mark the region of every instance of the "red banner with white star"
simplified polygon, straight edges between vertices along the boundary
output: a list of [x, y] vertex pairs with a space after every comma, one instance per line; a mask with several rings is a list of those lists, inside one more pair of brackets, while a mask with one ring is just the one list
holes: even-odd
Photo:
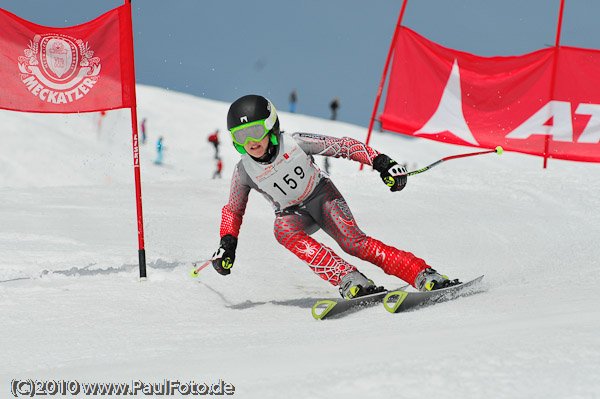
[[0, 108], [18, 111], [52, 113], [67, 113], [97, 111], [135, 106], [133, 55], [131, 31], [131, 9], [129, 5], [122, 5], [87, 23], [71, 27], [59, 28], [41, 26], [22, 19], [0, 8]]
[[570, 47], [548, 48], [520, 56], [506, 57], [482, 57], [442, 47], [424, 38], [406, 27], [401, 27], [397, 37], [384, 110], [380, 117], [383, 129], [455, 144], [492, 148], [501, 145], [506, 150], [544, 156], [545, 150], [550, 158], [592, 162], [600, 162], [600, 51]]

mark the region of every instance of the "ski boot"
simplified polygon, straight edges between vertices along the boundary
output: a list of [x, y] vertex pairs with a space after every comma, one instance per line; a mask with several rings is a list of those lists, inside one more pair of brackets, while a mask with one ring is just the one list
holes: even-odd
[[447, 276], [439, 274], [437, 271], [429, 267], [428, 267], [419, 273], [415, 280], [415, 286], [418, 290], [423, 292], [441, 289], [460, 284], [462, 284], [458, 279], [450, 280]]
[[358, 271], [353, 271], [341, 277], [341, 280], [339, 288], [340, 295], [345, 299], [352, 299], [384, 291], [384, 287], [377, 287], [372, 280], [366, 278], [363, 274]]

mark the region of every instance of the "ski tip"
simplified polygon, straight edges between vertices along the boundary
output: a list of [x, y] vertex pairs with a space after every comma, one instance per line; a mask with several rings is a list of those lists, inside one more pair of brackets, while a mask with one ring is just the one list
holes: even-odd
[[330, 300], [323, 300], [318, 302], [314, 305], [312, 309], [312, 313], [313, 317], [317, 320], [321, 320], [326, 317], [326, 316], [337, 303], [336, 301]]

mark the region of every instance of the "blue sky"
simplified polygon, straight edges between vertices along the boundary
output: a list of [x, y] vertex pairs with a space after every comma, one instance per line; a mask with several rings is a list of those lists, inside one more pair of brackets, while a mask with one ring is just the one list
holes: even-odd
[[[271, 99], [277, 108], [287, 111], [289, 94], [293, 88], [298, 90], [297, 113], [327, 118], [331, 115], [327, 104], [336, 96], [340, 99], [339, 120], [364, 126], [368, 126], [389, 47], [402, 4], [401, 0], [376, 0], [369, 2], [352, 0], [258, 1], [230, 0], [132, 0], [137, 83], [162, 87], [230, 103], [244, 94], [261, 94]], [[409, 0], [402, 24], [444, 46], [484, 56], [524, 54], [554, 44], [560, 0]], [[0, 7], [37, 24], [60, 27], [84, 23], [121, 4], [123, 0], [84, 1], [80, 0], [0, 0]], [[561, 41], [563, 45], [600, 49], [600, 2], [596, 0], [566, 1]]]

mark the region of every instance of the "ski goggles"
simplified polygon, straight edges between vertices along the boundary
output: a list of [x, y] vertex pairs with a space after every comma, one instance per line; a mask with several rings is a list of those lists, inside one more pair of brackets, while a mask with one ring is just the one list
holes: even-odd
[[233, 128], [230, 131], [234, 143], [243, 147], [249, 143], [247, 142], [253, 141], [258, 142], [265, 138], [274, 125], [277, 120], [277, 115], [274, 106], [269, 101], [270, 110], [270, 114], [267, 118], [243, 124]]

